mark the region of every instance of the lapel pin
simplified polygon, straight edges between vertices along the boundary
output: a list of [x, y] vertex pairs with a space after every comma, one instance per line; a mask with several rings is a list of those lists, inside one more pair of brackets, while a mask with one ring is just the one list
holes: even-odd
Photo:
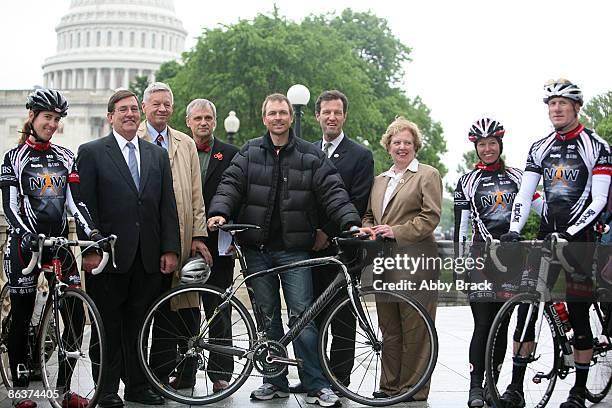
[[338, 152], [337, 154], [336, 152], [333, 156], [334, 158], [338, 158], [339, 156]]
[[223, 154], [221, 152], [217, 152], [213, 157], [218, 160], [220, 161], [223, 160]]
[[399, 180], [399, 183], [402, 184], [406, 181], [402, 178], [402, 179]]

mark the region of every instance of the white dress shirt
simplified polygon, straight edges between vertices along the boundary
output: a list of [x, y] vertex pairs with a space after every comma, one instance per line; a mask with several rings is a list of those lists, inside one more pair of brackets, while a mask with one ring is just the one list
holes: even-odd
[[[328, 158], [332, 156], [333, 153], [339, 145], [343, 139], [344, 135], [343, 130], [338, 137], [331, 141], [332, 145], [329, 149], [328, 152]], [[324, 137], [322, 140], [321, 149], [324, 150], [325, 146], [328, 141], [326, 141]]]
[[127, 143], [130, 142], [135, 146], [135, 153], [137, 161], [139, 174], [141, 174], [140, 158], [139, 143], [139, 138], [135, 135], [132, 140], [129, 141], [119, 134], [113, 129], [113, 134], [118, 144], [123, 156], [125, 161], [129, 169], [129, 148], [127, 147]]
[[383, 200], [382, 212], [383, 214], [392, 197], [393, 193], [399, 184], [403, 182], [402, 178], [406, 171], [410, 171], [414, 173], [418, 170], [418, 161], [415, 157], [403, 172], [396, 173], [393, 166], [387, 171], [381, 174], [383, 176], [390, 177], [385, 192]]

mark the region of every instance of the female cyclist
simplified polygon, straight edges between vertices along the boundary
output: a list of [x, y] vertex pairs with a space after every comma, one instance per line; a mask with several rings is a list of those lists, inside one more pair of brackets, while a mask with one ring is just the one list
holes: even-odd
[[[78, 196], [79, 176], [74, 165], [74, 155], [70, 150], [51, 143], [51, 139], [68, 109], [68, 102], [58, 91], [41, 88], [33, 91], [27, 98], [28, 117], [17, 146], [6, 153], [1, 167], [0, 183], [4, 213], [9, 226], [9, 236], [4, 252], [4, 267], [10, 288], [11, 314], [8, 343], [8, 353], [14, 389], [28, 388], [29, 382], [29, 371], [34, 368], [27, 366], [28, 349], [27, 340], [29, 326], [35, 303], [39, 271], [37, 267], [30, 275], [23, 275], [22, 270], [29, 262], [33, 250], [37, 250], [37, 235], [56, 236], [68, 236], [67, 209], [74, 216], [75, 220], [91, 239], [97, 241], [103, 238], [94, 227], [88, 211]], [[79, 408], [87, 406], [88, 400], [70, 391], [69, 387], [72, 371], [68, 364], [61, 369], [56, 390], [64, 394], [63, 408]], [[75, 262], [69, 263], [70, 269], [63, 272], [63, 282], [73, 287], [80, 285], [80, 276]], [[14, 398], [13, 406], [19, 408], [32, 408], [38, 406], [33, 400], [25, 398]], [[83, 327], [84, 315], [72, 316], [72, 321]], [[43, 252], [43, 263], [49, 263], [52, 254]]]
[[[469, 140], [474, 144], [479, 161], [473, 170], [463, 175], [459, 180], [454, 194], [455, 224], [454, 240], [456, 255], [463, 257], [464, 244], [468, 238], [468, 220], [472, 219], [472, 249], [470, 256], [475, 257], [482, 256], [478, 243], [483, 243], [489, 237], [497, 239], [509, 228], [512, 203], [521, 183], [522, 171], [512, 167], [506, 167], [501, 157], [503, 146], [502, 139], [505, 133], [504, 127], [497, 121], [484, 117], [474, 123], [468, 133]], [[486, 343], [489, 330], [494, 319], [504, 300], [508, 298], [516, 288], [513, 283], [494, 279], [495, 274], [494, 265], [486, 262], [483, 269], [474, 268], [468, 272], [470, 283], [480, 283], [486, 280], [494, 284], [493, 290], [472, 291], [468, 294], [474, 322], [474, 329], [469, 350], [470, 372], [470, 386], [468, 407], [483, 407], [485, 403], [483, 387]], [[539, 213], [542, 207], [542, 200], [537, 193], [533, 197], [533, 209]], [[456, 279], [465, 279], [457, 274]], [[501, 354], [506, 349], [499, 349]], [[499, 355], [500, 362], [504, 355]]]

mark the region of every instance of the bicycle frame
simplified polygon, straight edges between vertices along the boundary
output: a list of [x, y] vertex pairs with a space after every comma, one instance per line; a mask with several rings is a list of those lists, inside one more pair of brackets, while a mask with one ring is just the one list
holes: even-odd
[[[251, 274], [247, 274], [248, 268], [242, 250], [238, 244], [233, 239], [241, 269], [241, 273], [244, 279], [240, 284], [235, 287], [231, 286], [226, 290], [222, 301], [209, 320], [213, 320], [219, 311], [229, 306], [230, 299], [234, 296], [241, 286], [246, 285], [250, 300], [252, 304], [258, 331], [259, 339], [265, 339], [267, 330], [263, 314], [259, 308], [248, 282], [253, 279], [271, 274], [279, 274], [292, 269], [335, 264], [340, 270], [336, 277], [323, 293], [300, 315], [290, 329], [278, 342], [287, 347], [301, 332], [333, 299], [342, 289], [346, 287], [351, 305], [360, 326], [367, 334], [372, 344], [378, 343], [376, 336], [366, 319], [361, 304], [356, 301], [355, 292], [356, 288], [346, 266], [335, 256], [331, 256], [294, 262], [290, 264], [259, 271]], [[211, 351], [238, 356], [243, 356], [253, 351], [230, 346], [207, 344], [206, 348]]]

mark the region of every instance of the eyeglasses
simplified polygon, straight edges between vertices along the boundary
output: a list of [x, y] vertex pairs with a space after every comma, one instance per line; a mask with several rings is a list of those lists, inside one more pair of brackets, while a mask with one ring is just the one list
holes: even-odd
[[118, 112], [121, 114], [127, 114], [129, 110], [130, 111], [133, 113], [138, 114], [139, 112], [139, 107], [137, 106], [133, 106], [129, 107], [127, 106], [123, 106], [119, 108], [114, 110], [114, 112]]

